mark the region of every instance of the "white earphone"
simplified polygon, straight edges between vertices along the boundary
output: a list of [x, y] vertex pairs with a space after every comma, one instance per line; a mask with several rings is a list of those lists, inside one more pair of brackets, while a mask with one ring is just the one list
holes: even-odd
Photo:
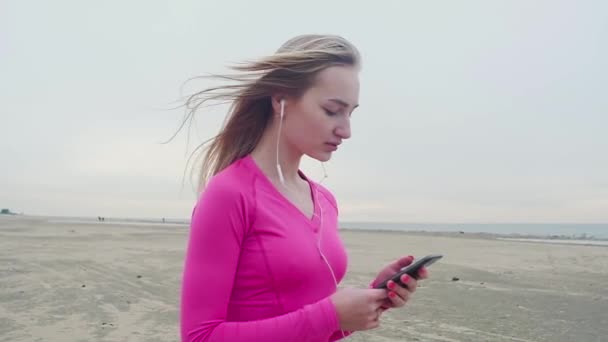
[[[323, 205], [319, 200], [318, 193], [318, 188], [324, 179], [328, 177], [324, 164], [321, 162], [324, 174], [323, 178], [315, 188], [315, 201], [319, 206], [320, 223], [319, 236], [317, 240], [317, 249], [321, 257], [324, 261], [328, 268], [330, 272], [335, 285], [336, 291], [338, 290], [338, 282], [334, 272], [328, 260], [324, 254], [321, 247], [321, 241], [322, 237], [324, 220]], [[347, 337], [344, 330], [340, 329], [343, 338]]]
[[[338, 282], [334, 272], [328, 260], [324, 254], [321, 247], [321, 242], [323, 230], [323, 223], [324, 218], [323, 207], [319, 199], [318, 192], [318, 188], [324, 179], [328, 177], [325, 167], [323, 163], [321, 163], [324, 172], [323, 178], [315, 188], [314, 196], [315, 203], [318, 203], [319, 207], [320, 223], [319, 236], [317, 240], [317, 249], [321, 257], [324, 261], [328, 268], [330, 272], [337, 291], [338, 288]], [[282, 123], [284, 118], [285, 104], [285, 100], [281, 98], [280, 103], [280, 118], [279, 125], [276, 142], [276, 167], [277, 171], [281, 184], [285, 185], [285, 181], [279, 159], [279, 145], [282, 127]], [[346, 334], [341, 330], [343, 338]]]
[[285, 100], [281, 99], [280, 103], [281, 107], [280, 112], [280, 116], [279, 127], [276, 142], [276, 166], [279, 177], [281, 184], [285, 185], [285, 181], [279, 160], [279, 144], [282, 126], [282, 124], [284, 116], [284, 112]]
[[[318, 185], [315, 189], [314, 198], [315, 196], [315, 202], [319, 204], [320, 216], [320, 226], [319, 237], [317, 240], [317, 248], [322, 258], [327, 265], [330, 271], [335, 284], [337, 289], [338, 283], [332, 268], [327, 259], [323, 253], [321, 247], [321, 241], [323, 225], [323, 207], [319, 200], [318, 191]], [[277, 135], [276, 146], [276, 166], [279, 177], [282, 184], [285, 184], [284, 176], [282, 170], [279, 159], [279, 148], [280, 136], [282, 127], [282, 123], [284, 116], [285, 100], [281, 98], [280, 103], [281, 107], [280, 111], [280, 115], [279, 130]], [[327, 179], [327, 174], [323, 162], [322, 164], [324, 175], [323, 179], [318, 183], [320, 184], [326, 177]]]

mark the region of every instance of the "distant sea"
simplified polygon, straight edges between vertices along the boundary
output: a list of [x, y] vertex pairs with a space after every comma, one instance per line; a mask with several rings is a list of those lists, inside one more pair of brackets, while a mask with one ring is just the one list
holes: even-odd
[[[608, 240], [608, 224], [567, 224], [557, 223], [553, 224], [547, 223], [516, 223], [512, 224], [504, 223], [470, 223], [462, 224], [440, 223], [435, 224], [427, 223], [396, 223], [374, 222], [352, 222], [344, 221], [339, 223], [342, 229], [365, 230], [375, 231], [440, 232], [484, 233], [512, 237], [519, 237], [588, 240]], [[144, 218], [125, 218], [105, 217], [103, 222], [96, 217], [46, 217], [49, 222], [119, 224], [137, 226], [146, 226], [167, 225], [188, 227], [190, 220], [165, 218], [152, 219]]]
[[504, 223], [492, 224], [460, 224], [400, 223], [350, 222], [340, 222], [341, 228], [352, 229], [384, 231], [410, 231], [443, 232], [484, 233], [508, 236], [520, 236], [567, 239], [583, 239], [608, 240], [608, 224], [532, 224], [524, 223], [508, 224]]

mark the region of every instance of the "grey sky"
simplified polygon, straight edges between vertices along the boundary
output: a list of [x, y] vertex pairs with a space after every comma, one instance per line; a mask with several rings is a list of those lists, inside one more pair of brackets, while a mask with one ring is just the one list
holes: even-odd
[[[3, 0], [0, 11], [0, 206], [31, 214], [189, 218], [195, 198], [188, 181], [182, 190], [180, 186], [188, 152], [183, 133], [170, 145], [157, 144], [172, 134], [183, 114], [178, 110], [168, 110], [183, 80], [202, 73], [222, 71], [226, 63], [270, 53], [291, 36], [303, 33], [336, 33], [344, 36], [360, 47], [364, 60], [359, 108], [353, 116], [353, 135], [327, 165], [329, 177], [325, 182], [339, 200], [342, 220], [437, 222], [608, 222], [608, 95], [608, 3], [604, 1], [438, 1], [333, 2], [307, 1], [298, 6], [282, 1], [65, 1]], [[198, 114], [196, 142], [210, 136], [220, 126], [222, 112]], [[302, 167], [314, 180], [323, 177], [319, 163], [307, 160]]]

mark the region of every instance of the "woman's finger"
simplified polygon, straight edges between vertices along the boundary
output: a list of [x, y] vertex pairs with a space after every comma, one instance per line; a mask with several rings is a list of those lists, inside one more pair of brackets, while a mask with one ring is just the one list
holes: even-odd
[[404, 296], [401, 295], [394, 291], [389, 291], [388, 295], [392, 305], [395, 308], [404, 306], [409, 298], [409, 293], [406, 291]]
[[[389, 295], [390, 297], [390, 292], [392, 292], [396, 294], [403, 299], [406, 300], [410, 297], [411, 293], [411, 292], [408, 287], [403, 287], [392, 281], [388, 282], [387, 286], [389, 290]], [[392, 298], [389, 297], [388, 299], [391, 303], [393, 302]]]
[[416, 291], [417, 287], [417, 283], [416, 279], [413, 278], [406, 274], [403, 274], [400, 279], [403, 284], [406, 285], [403, 287], [407, 288], [408, 291], [412, 293]]
[[427, 279], [428, 277], [428, 270], [424, 267], [423, 267], [418, 271], [418, 275], [420, 279]]

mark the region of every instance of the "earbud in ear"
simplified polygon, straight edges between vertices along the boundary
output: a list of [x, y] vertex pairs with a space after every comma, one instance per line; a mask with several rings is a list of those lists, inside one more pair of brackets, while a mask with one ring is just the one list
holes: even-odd
[[285, 100], [283, 99], [281, 99], [280, 103], [281, 107], [280, 113], [280, 117], [282, 120], [284, 116], [284, 112]]

